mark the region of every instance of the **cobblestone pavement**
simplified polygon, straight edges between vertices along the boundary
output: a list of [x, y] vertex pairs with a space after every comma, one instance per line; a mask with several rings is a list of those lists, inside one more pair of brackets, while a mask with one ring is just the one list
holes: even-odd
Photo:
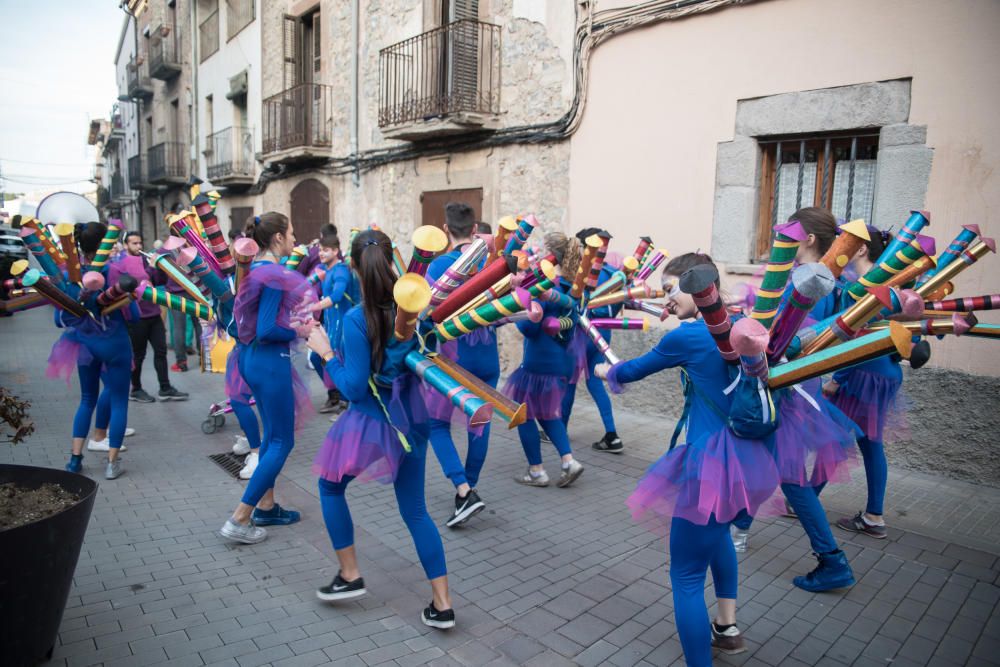
[[[86, 456], [85, 472], [100, 480], [100, 489], [51, 664], [64, 665], [359, 665], [679, 665], [681, 651], [674, 624], [663, 540], [631, 522], [623, 501], [648, 463], [661, 452], [673, 426], [654, 416], [621, 413], [618, 422], [629, 452], [619, 457], [593, 452], [589, 446], [600, 430], [588, 397], [581, 397], [569, 432], [587, 472], [571, 489], [520, 487], [511, 479], [525, 464], [517, 440], [499, 424], [479, 489], [489, 508], [462, 530], [444, 529], [454, 494], [431, 455], [427, 464], [427, 499], [445, 541], [458, 627], [447, 634], [424, 627], [417, 618], [430, 592], [389, 488], [376, 484], [353, 484], [349, 493], [361, 565], [370, 593], [365, 599], [335, 606], [318, 602], [313, 591], [336, 574], [335, 559], [322, 522], [311, 461], [330, 422], [320, 415], [301, 434], [278, 485], [279, 500], [304, 512], [301, 524], [270, 530], [269, 540], [257, 546], [232, 546], [214, 534], [240, 497], [242, 486], [206, 457], [227, 450], [236, 431], [234, 419], [215, 435], [202, 435], [199, 426], [211, 402], [222, 397], [222, 376], [191, 372], [172, 379], [194, 398], [186, 403], [130, 404], [130, 425], [138, 430], [123, 458], [126, 475], [105, 483], [97, 454]], [[716, 659], [724, 665], [845, 665], [1000, 664], [1000, 500], [1000, 491], [926, 476], [893, 472], [890, 481], [890, 539], [879, 541], [838, 531], [859, 581], [846, 593], [810, 594], [792, 587], [791, 578], [814, 567], [802, 528], [788, 519], [757, 521], [740, 572], [739, 620], [750, 647], [746, 654]], [[43, 378], [44, 361], [55, 335], [47, 309], [0, 320], [0, 383], [32, 401], [38, 432], [25, 444], [0, 449], [0, 461], [62, 467], [78, 390]], [[824, 493], [832, 517], [862, 505], [862, 481]], [[550, 473], [556, 470], [555, 451], [544, 449]], [[149, 358], [145, 385], [156, 386]]]

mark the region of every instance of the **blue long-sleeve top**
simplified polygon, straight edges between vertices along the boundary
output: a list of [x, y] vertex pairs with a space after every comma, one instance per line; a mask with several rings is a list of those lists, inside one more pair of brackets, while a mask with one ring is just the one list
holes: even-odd
[[[257, 319], [255, 331], [255, 343], [276, 344], [284, 344], [285, 346], [296, 338], [297, 334], [295, 330], [278, 325], [277, 318], [285, 294], [280, 290], [268, 287], [263, 287], [259, 297]], [[258, 267], [272, 263], [264, 261], [255, 261], [251, 266], [251, 272]]]
[[328, 270], [322, 284], [322, 296], [331, 300], [332, 306], [323, 310], [323, 325], [329, 337], [331, 345], [335, 348], [339, 346], [342, 336], [342, 321], [347, 312], [354, 306], [361, 303], [360, 286], [352, 270], [347, 264], [340, 262]]
[[568, 314], [555, 304], [547, 302], [543, 304], [543, 318], [537, 323], [526, 320], [517, 321], [516, 326], [524, 337], [522, 367], [526, 371], [537, 374], [570, 377], [573, 371], [573, 362], [568, 352], [568, 336], [563, 334], [555, 338], [545, 333], [542, 327], [542, 322], [547, 317], [559, 317]]

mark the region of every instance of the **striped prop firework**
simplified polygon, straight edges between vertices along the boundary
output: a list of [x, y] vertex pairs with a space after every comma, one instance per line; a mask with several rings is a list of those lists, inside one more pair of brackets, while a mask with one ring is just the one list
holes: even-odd
[[937, 267], [928, 271], [917, 283], [918, 287], [931, 278], [939, 271], [955, 260], [959, 258], [962, 253], [981, 233], [979, 226], [975, 224], [963, 226], [962, 230], [937, 259]]
[[460, 255], [431, 286], [431, 301], [421, 314], [421, 319], [428, 317], [452, 292], [466, 281], [471, 273], [477, 268], [486, 256], [488, 250], [486, 241], [481, 238], [477, 238], [466, 246]]
[[876, 286], [868, 289], [868, 293], [862, 298], [836, 316], [830, 327], [821, 333], [807, 345], [803, 349], [802, 354], [809, 355], [830, 346], [838, 341], [847, 341], [857, 336], [858, 332], [884, 308], [892, 308], [891, 288], [883, 286]]
[[488, 326], [503, 318], [527, 308], [530, 301], [530, 294], [522, 288], [516, 288], [513, 292], [470, 311], [461, 314], [437, 324], [434, 330], [439, 340], [443, 342], [455, 339], [476, 329]]
[[603, 242], [600, 237], [595, 234], [588, 237], [584, 240], [582, 257], [572, 284], [570, 295], [573, 299], [579, 301], [582, 296], [586, 281], [589, 277], [590, 269], [598, 250], [602, 246]]
[[657, 249], [652, 255], [648, 262], [643, 265], [633, 277], [633, 284], [642, 281], [646, 281], [659, 267], [668, 256], [667, 250]]
[[895, 352], [908, 359], [912, 346], [912, 335], [901, 323], [891, 322], [888, 328], [858, 337], [834, 347], [772, 367], [769, 372], [768, 385], [773, 390], [786, 387], [845, 368], [850, 367]]
[[769, 332], [758, 320], [748, 317], [740, 319], [733, 323], [730, 335], [730, 341], [735, 351], [739, 354], [742, 371], [746, 374], [766, 381], [768, 376], [768, 362], [766, 353], [769, 342]]
[[296, 271], [303, 258], [308, 254], [308, 246], [300, 244], [294, 247], [286, 261], [284, 262], [284, 266], [291, 271]]
[[129, 274], [119, 274], [118, 284], [107, 287], [102, 293], [97, 296], [97, 301], [98, 305], [105, 307], [125, 297], [130, 297], [139, 285], [138, 280]]
[[941, 301], [932, 301], [924, 303], [923, 307], [928, 310], [945, 311], [961, 311], [961, 312], [990, 310], [1000, 309], [1000, 294], [993, 294], [971, 297], [959, 298]]
[[432, 225], [424, 225], [415, 230], [412, 237], [413, 252], [406, 272], [424, 277], [430, 264], [436, 256], [448, 247], [448, 236], [439, 228]]
[[0, 301], [0, 312], [11, 313], [23, 311], [44, 305], [48, 302], [44, 296], [36, 292], [30, 292], [4, 301]]
[[[217, 277], [221, 277], [223, 273], [214, 255], [205, 243], [196, 229], [191, 225], [191, 221], [184, 215], [172, 215], [168, 217], [168, 226], [179, 236], [185, 239], [193, 249], [202, 259], [209, 271], [215, 273]], [[197, 219], [197, 215], [189, 214], [192, 218]]]
[[564, 311], [572, 310], [575, 306], [574, 302], [570, 296], [553, 287], [538, 294], [537, 297], [540, 301], [556, 304]]
[[840, 226], [838, 235], [827, 252], [820, 260], [830, 271], [835, 279], [839, 277], [845, 268], [853, 259], [858, 250], [865, 244], [870, 242], [870, 235], [864, 220], [856, 219]]
[[439, 392], [450, 400], [453, 406], [461, 410], [468, 418], [470, 427], [476, 427], [483, 426], [491, 421], [493, 410], [493, 405], [476, 395], [470, 390], [457, 381], [432, 361], [418, 351], [414, 350], [408, 353], [405, 360], [407, 367], [431, 388]]
[[777, 313], [786, 284], [791, 273], [800, 243], [808, 236], [799, 221], [791, 221], [786, 223], [779, 224], [774, 227], [775, 236], [771, 248], [768, 262], [762, 282], [756, 291], [756, 296], [750, 318], [760, 322], [765, 329], [769, 329]]
[[835, 285], [835, 279], [830, 269], [823, 264], [817, 263], [802, 264], [792, 272], [793, 289], [787, 302], [772, 324], [768, 349], [768, 358], [772, 364], [781, 358], [806, 317], [813, 306], [832, 291]]
[[648, 314], [658, 318], [661, 322], [666, 320], [670, 314], [669, 309], [665, 305], [642, 301], [625, 301], [625, 308], [629, 310], [634, 310]]
[[464, 369], [454, 361], [442, 355], [436, 355], [430, 358], [439, 368], [470, 391], [493, 406], [493, 411], [508, 423], [508, 429], [513, 429], [525, 422], [527, 409], [524, 403], [518, 404]]
[[591, 263], [590, 272], [586, 282], [586, 286], [588, 290], [594, 290], [597, 286], [600, 275], [603, 269], [610, 242], [612, 237], [608, 232], [601, 230], [596, 235], [601, 239], [602, 245], [597, 251], [593, 262]]
[[526, 258], [522, 255], [518, 257], [510, 256], [499, 257], [476, 274], [454, 289], [440, 304], [436, 306], [431, 314], [431, 319], [438, 324], [446, 320], [461, 309], [464, 305], [481, 294], [505, 276], [516, 273], [519, 269], [526, 268], [519, 263], [526, 263]]
[[406, 273], [406, 266], [404, 263], [399, 247], [393, 242], [391, 246], [393, 269], [397, 276], [400, 277]]
[[555, 264], [547, 258], [543, 258], [540, 262], [536, 273], [541, 274], [539, 278], [534, 284], [527, 288], [531, 297], [538, 299], [542, 299], [544, 294], [546, 294], [554, 289], [557, 278]]
[[929, 270], [933, 270], [937, 262], [936, 258], [932, 255], [928, 255], [918, 259], [890, 279], [885, 285], [889, 287], [901, 287], [912, 283], [922, 274]]
[[587, 309], [594, 309], [616, 304], [631, 300], [640, 300], [646, 298], [661, 298], [666, 294], [661, 290], [655, 290], [651, 288], [644, 281], [620, 291], [615, 292], [591, 299], [587, 305]]
[[153, 268], [160, 270], [171, 280], [179, 286], [194, 300], [205, 305], [210, 305], [210, 301], [202, 292], [185, 274], [174, 262], [168, 254], [153, 254], [143, 253], [149, 260]]
[[517, 221], [517, 227], [511, 234], [504, 248], [504, 254], [511, 254], [522, 249], [536, 226], [538, 222], [534, 215], [530, 214]]
[[29, 217], [22, 220], [21, 225], [22, 230], [27, 228], [33, 231], [37, 237], [45, 252], [61, 270], [64, 266], [65, 262], [62, 254], [49, 234], [48, 228], [40, 223], [37, 219]]
[[312, 272], [307, 279], [307, 282], [312, 285], [316, 285], [322, 283], [325, 279], [327, 273], [324, 269], [317, 267]]
[[617, 330], [637, 330], [644, 331], [648, 330], [649, 324], [648, 320], [641, 318], [594, 318], [590, 320], [592, 325], [598, 329]]
[[978, 337], [996, 339], [1000, 339], [1000, 324], [993, 324], [979, 323], [972, 327], [972, 329], [965, 333], [971, 337]]
[[252, 239], [243, 237], [236, 240], [233, 245], [233, 249], [234, 259], [236, 263], [236, 270], [234, 276], [234, 290], [238, 292], [239, 286], [246, 277], [250, 270], [251, 265], [254, 259], [259, 252], [259, 245]]
[[[542, 257], [536, 257], [534, 265], [531, 266], [531, 275], [522, 281], [521, 287], [529, 288], [545, 280], [547, 275], [550, 281], [555, 281], [555, 277], [554, 268], [556, 264], [556, 257], [552, 252]], [[553, 269], [550, 275], [543, 267], [546, 263]], [[529, 265], [532, 261], [529, 255]]]
[[212, 295], [221, 301], [227, 301], [234, 297], [226, 282], [209, 268], [203, 257], [192, 247], [187, 247], [180, 251], [178, 258], [179, 264], [188, 268], [192, 276], [196, 276], [208, 288]]
[[613, 292], [620, 291], [625, 288], [628, 283], [628, 278], [626, 274], [623, 270], [617, 270], [606, 280], [597, 286], [591, 293], [591, 301], [605, 294]]
[[[2, 287], [6, 290], [10, 290], [19, 289], [23, 288], [23, 277], [15, 277], [4, 280], [2, 283]], [[103, 281], [103, 275], [102, 278]]]
[[394, 326], [394, 335], [397, 341], [409, 341], [415, 332], [419, 313], [426, 308], [430, 301], [431, 291], [423, 275], [414, 273], [407, 273], [397, 280], [393, 288], [393, 296], [397, 307]]
[[506, 216], [498, 220], [496, 232], [494, 236], [494, 246], [487, 258], [487, 264], [494, 262], [496, 258], [502, 255], [511, 236], [517, 231], [518, 225], [517, 221], [512, 216]]
[[647, 236], [640, 237], [639, 243], [631, 257], [635, 260], [635, 267], [637, 268], [641, 265], [644, 258], [646, 257], [647, 253], [651, 248], [653, 242], [651, 238]]
[[[792, 359], [801, 355], [802, 350], [826, 330], [833, 326], [840, 312], [825, 319], [800, 329], [792, 339], [785, 353], [787, 358]], [[891, 295], [894, 304], [892, 312], [907, 319], [920, 319], [922, 310], [923, 300], [912, 290], [891, 290]], [[878, 317], [886, 317], [887, 315], [880, 313]]]
[[526, 310], [515, 313], [508, 317], [503, 318], [494, 323], [495, 326], [514, 323], [521, 321], [529, 321], [533, 323], [537, 323], [541, 321], [545, 312], [539, 302], [532, 300]]
[[62, 273], [58, 264], [47, 251], [45, 247], [40, 241], [37, 232], [29, 227], [22, 227], [19, 233], [21, 238], [30, 251], [35, 257], [43, 271], [47, 275], [58, 285], [62, 284]]
[[25, 274], [22, 280], [23, 287], [34, 287], [37, 292], [41, 294], [51, 303], [58, 308], [78, 317], [87, 317], [91, 316], [90, 312], [81, 304], [53, 283], [39, 271], [35, 269], [29, 269]]
[[877, 265], [890, 258], [917, 239], [919, 232], [926, 226], [930, 225], [930, 213], [925, 211], [920, 211], [914, 210], [910, 212], [910, 216], [896, 235], [887, 245], [875, 263]]
[[75, 225], [71, 223], [60, 223], [55, 226], [55, 232], [60, 244], [64, 258], [68, 277], [70, 282], [78, 284], [82, 281], [82, 272], [80, 259], [77, 250], [75, 237], [74, 233], [75, 229]]
[[575, 326], [576, 322], [572, 317], [568, 316], [556, 317], [551, 316], [543, 318], [541, 325], [542, 331], [551, 337], [555, 337], [562, 332], [570, 330]]
[[855, 282], [848, 286], [847, 291], [853, 299], [857, 301], [864, 298], [867, 288], [887, 284], [914, 263], [923, 258], [934, 255], [935, 249], [934, 240], [929, 236], [918, 235], [910, 243], [903, 246], [894, 254], [887, 256], [884, 253], [879, 262]]
[[592, 323], [586, 315], [580, 314], [577, 324], [581, 327], [604, 357], [609, 364], [614, 365], [621, 362], [620, 358], [612, 351], [609, 344], [601, 334], [599, 329]]
[[123, 222], [119, 219], [113, 218], [109, 218], [107, 224], [107, 230], [90, 265], [92, 268], [99, 269], [103, 268], [107, 264], [116, 244], [124, 230]]
[[729, 341], [731, 325], [729, 316], [716, 286], [716, 282], [719, 278], [718, 270], [711, 264], [701, 264], [688, 270], [679, 278], [679, 287], [683, 292], [692, 296], [724, 360], [731, 363], [738, 361], [738, 355], [732, 347]]
[[211, 307], [166, 291], [162, 288], [154, 287], [146, 281], [141, 281], [135, 292], [137, 299], [145, 301], [193, 316], [203, 320], [212, 320], [214, 315]]
[[235, 273], [235, 262], [225, 238], [219, 226], [214, 207], [209, 197], [201, 193], [191, 202], [208, 239], [208, 244], [225, 276]]
[[[949, 334], [957, 336], [965, 335], [974, 329], [979, 323], [974, 314], [970, 313], [951, 313], [949, 318], [930, 318], [914, 322], [894, 323], [902, 326], [913, 335], [918, 336], [944, 335]], [[890, 326], [888, 322], [884, 321], [872, 325], [865, 332], [884, 330]]]
[[952, 261], [945, 267], [938, 270], [932, 278], [916, 288], [918, 294], [927, 300], [935, 300], [928, 298], [963, 271], [975, 263], [989, 252], [996, 252], [995, 239], [988, 237], [981, 237], [977, 242], [973, 243], [960, 254], [959, 261]]
[[514, 274], [508, 274], [502, 278], [496, 283], [488, 288], [485, 292], [462, 306], [453, 316], [468, 312], [504, 295], [509, 293], [514, 287]]

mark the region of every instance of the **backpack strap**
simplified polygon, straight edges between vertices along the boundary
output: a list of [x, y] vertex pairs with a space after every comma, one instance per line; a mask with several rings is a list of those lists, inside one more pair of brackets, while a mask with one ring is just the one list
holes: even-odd
[[707, 403], [710, 408], [721, 418], [723, 422], [728, 424], [729, 415], [719, 408], [717, 404], [701, 391], [693, 381], [686, 369], [681, 368], [681, 376], [684, 393], [685, 402], [682, 410], [682, 414], [678, 422], [672, 435], [668, 451], [674, 448], [681, 432], [686, 426], [690, 413], [692, 401], [692, 394], [697, 394], [700, 399]]
[[395, 431], [406, 453], [411, 452], [411, 447], [406, 437], [393, 423], [388, 410], [380, 396], [372, 376], [370, 376], [368, 380], [369, 387], [382, 410], [389, 424]]

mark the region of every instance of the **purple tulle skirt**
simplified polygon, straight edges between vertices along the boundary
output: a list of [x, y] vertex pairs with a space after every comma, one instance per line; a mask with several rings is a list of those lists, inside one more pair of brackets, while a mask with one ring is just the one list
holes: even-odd
[[581, 326], [577, 325], [573, 327], [573, 336], [567, 348], [567, 352], [571, 359], [573, 368], [571, 377], [569, 381], [570, 384], [577, 384], [582, 377], [585, 381], [589, 376], [587, 354], [587, 347], [590, 339]]
[[405, 453], [404, 448], [395, 430], [386, 420], [373, 417], [349, 408], [335, 423], [328, 433], [313, 463], [313, 472], [328, 481], [339, 482], [346, 474], [364, 481], [374, 480], [384, 484], [394, 482]]
[[64, 379], [68, 387], [71, 385], [71, 378], [75, 376], [78, 363], [88, 363], [92, 357], [86, 347], [68, 335], [64, 334], [57, 339], [52, 348], [48, 360], [45, 374], [48, 379]]
[[[481, 327], [472, 331], [468, 334], [462, 336], [461, 339], [465, 345], [472, 346], [478, 346], [483, 345], [496, 344], [496, 335], [494, 327]], [[457, 343], [457, 341], [450, 341], [442, 346], [442, 353], [444, 347], [451, 343]], [[457, 358], [457, 352], [456, 356], [451, 358]]]
[[850, 470], [857, 464], [856, 441], [859, 434], [857, 428], [842, 412], [816, 393], [809, 393], [815, 402], [816, 407], [803, 395], [792, 389], [782, 391], [776, 398], [779, 423], [774, 436], [774, 454], [782, 482], [802, 486], [816, 486], [828, 483], [842, 483], [850, 480]]
[[225, 390], [226, 396], [230, 401], [237, 400], [235, 401], [246, 403], [252, 394], [250, 387], [243, 378], [238, 367], [238, 358], [239, 344], [236, 344], [227, 356], [226, 362], [225, 383]]
[[699, 439], [696, 443], [677, 447], [667, 453], [650, 466], [627, 501], [634, 519], [662, 531], [675, 516], [699, 525], [706, 525], [711, 517], [720, 522], [729, 522], [744, 510], [752, 516], [775, 515], [782, 511], [776, 495], [780, 481], [774, 457], [768, 447], [760, 441], [739, 439], [727, 428]]
[[252, 342], [256, 334], [258, 308], [261, 292], [265, 287], [283, 292], [282, 300], [276, 316], [276, 324], [284, 328], [294, 328], [296, 322], [311, 320], [313, 315], [305, 310], [315, 299], [315, 293], [303, 275], [276, 264], [265, 264], [253, 269], [242, 282], [234, 304], [234, 317], [237, 324], [239, 340], [245, 344]]
[[518, 367], [511, 375], [503, 389], [503, 393], [517, 403], [525, 403], [527, 410], [527, 419], [557, 419], [561, 417], [561, 409], [563, 398], [567, 389], [567, 378], [560, 376], [538, 374], [527, 371], [522, 367]]
[[837, 407], [860, 428], [869, 440], [882, 442], [883, 432], [887, 416], [894, 409], [901, 382], [898, 378], [888, 377], [882, 374], [869, 372], [862, 369], [853, 369], [832, 399], [833, 404]]

